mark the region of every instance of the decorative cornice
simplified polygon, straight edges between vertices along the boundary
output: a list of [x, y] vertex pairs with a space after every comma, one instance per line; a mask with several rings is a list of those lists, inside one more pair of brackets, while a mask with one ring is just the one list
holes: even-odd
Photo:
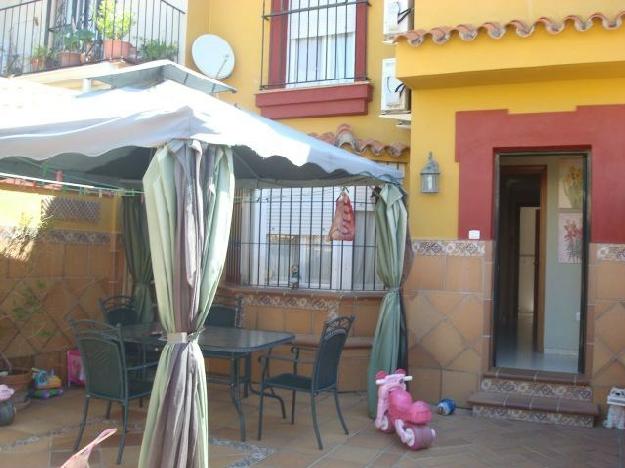
[[389, 156], [393, 158], [399, 158], [403, 155], [409, 153], [409, 146], [399, 142], [389, 144], [385, 144], [373, 139], [360, 139], [355, 136], [350, 125], [343, 123], [338, 126], [336, 132], [326, 132], [320, 135], [313, 133], [309, 133], [309, 135], [324, 141], [335, 146], [340, 147], [348, 146], [354, 153], [361, 155], [369, 150], [375, 157]]
[[427, 240], [413, 240], [412, 244], [415, 255], [424, 256], [485, 256], [485, 245], [484, 241], [475, 241], [457, 240], [449, 241]]
[[519, 37], [526, 38], [534, 34], [537, 26], [542, 25], [546, 31], [553, 35], [559, 34], [566, 29], [568, 25], [573, 25], [577, 31], [583, 32], [589, 30], [598, 20], [604, 29], [611, 30], [619, 29], [622, 25], [625, 14], [624, 9], [611, 18], [600, 12], [595, 13], [585, 18], [578, 15], [568, 15], [560, 21], [545, 17], [538, 18], [532, 24], [516, 19], [503, 24], [498, 22], [485, 22], [477, 27], [469, 24], [460, 24], [454, 27], [440, 26], [428, 30], [419, 29], [396, 35], [392, 41], [397, 42], [404, 39], [413, 46], [421, 46], [429, 37], [435, 44], [444, 44], [453, 38], [456, 33], [461, 40], [471, 41], [477, 38], [482, 30], [493, 39], [500, 39], [510, 30], [514, 30]]

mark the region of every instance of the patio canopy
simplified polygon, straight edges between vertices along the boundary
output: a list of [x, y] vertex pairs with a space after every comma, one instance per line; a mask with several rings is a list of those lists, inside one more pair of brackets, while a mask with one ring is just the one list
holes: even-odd
[[209, 144], [230, 146], [233, 150], [234, 170], [238, 186], [286, 185], [295, 186], [315, 185], [370, 184], [385, 182], [400, 184], [403, 175], [397, 170], [352, 154], [276, 122], [239, 109], [201, 91], [170, 80], [148, 87], [125, 87], [57, 98], [52, 106], [39, 102], [0, 113], [0, 158], [12, 158], [2, 162], [3, 170], [35, 175], [29, 166], [15, 158], [28, 158], [38, 161], [46, 160], [46, 168], [78, 172], [97, 176], [141, 180], [155, 148], [175, 139], [200, 141]]
[[42, 171], [41, 162], [49, 169], [143, 182], [149, 237], [160, 321], [168, 337], [161, 355], [150, 400], [139, 463], [140, 467], [208, 467], [208, 418], [204, 361], [196, 340], [207, 316], [221, 275], [227, 250], [234, 196], [235, 183], [246, 186], [306, 186], [356, 184], [385, 184], [376, 212], [380, 254], [397, 256], [388, 267], [388, 295], [394, 299], [383, 303], [378, 328], [394, 328], [385, 334], [376, 332], [372, 368], [391, 371], [397, 359], [399, 277], [396, 271], [403, 262], [402, 238], [406, 215], [399, 184], [402, 178], [400, 171], [352, 154], [275, 122], [241, 110], [205, 93], [196, 86], [192, 88], [184, 85], [185, 70], [178, 67], [168, 73], [138, 72], [136, 82], [127, 76], [108, 81], [118, 88], [60, 97], [51, 106], [44, 102], [26, 104], [0, 114], [0, 168], [6, 172]]

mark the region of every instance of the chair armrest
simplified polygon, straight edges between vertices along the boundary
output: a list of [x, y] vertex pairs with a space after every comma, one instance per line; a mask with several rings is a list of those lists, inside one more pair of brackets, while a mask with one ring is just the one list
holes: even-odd
[[140, 370], [152, 367], [154, 367], [158, 366], [159, 362], [157, 361], [155, 362], [145, 363], [145, 364], [129, 367], [127, 367], [126, 371], [131, 371]]

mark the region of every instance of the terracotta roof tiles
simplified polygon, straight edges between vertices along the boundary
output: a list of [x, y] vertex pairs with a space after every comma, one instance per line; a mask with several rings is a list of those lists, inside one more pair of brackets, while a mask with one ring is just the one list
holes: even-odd
[[443, 44], [449, 41], [456, 35], [464, 41], [471, 41], [477, 38], [480, 33], [484, 32], [494, 39], [500, 39], [509, 31], [515, 31], [517, 35], [523, 38], [531, 36], [535, 31], [537, 26], [543, 26], [548, 33], [555, 35], [572, 25], [580, 32], [589, 30], [596, 22], [600, 22], [603, 28], [607, 30], [619, 29], [622, 25], [625, 14], [624, 9], [611, 18], [602, 13], [597, 12], [585, 18], [578, 15], [570, 15], [558, 21], [543, 16], [530, 24], [520, 20], [513, 20], [504, 24], [496, 22], [485, 22], [477, 27], [469, 24], [461, 24], [454, 27], [438, 27], [427, 30], [419, 29], [396, 35], [393, 41], [397, 42], [404, 39], [414, 46], [419, 46], [429, 38], [436, 44]]
[[369, 151], [376, 156], [390, 156], [396, 158], [401, 157], [404, 152], [409, 149], [409, 146], [399, 142], [389, 144], [385, 144], [373, 139], [360, 139], [355, 136], [351, 127], [347, 124], [343, 123], [338, 126], [336, 132], [326, 132], [320, 135], [311, 132], [309, 135], [324, 141], [338, 147], [344, 147], [346, 144], [354, 152], [358, 154], [362, 154]]

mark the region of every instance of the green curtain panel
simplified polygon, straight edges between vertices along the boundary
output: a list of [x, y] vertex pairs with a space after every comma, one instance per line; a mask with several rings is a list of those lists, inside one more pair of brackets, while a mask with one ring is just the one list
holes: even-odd
[[402, 322], [401, 297], [400, 288], [402, 280], [406, 246], [407, 226], [407, 213], [403, 200], [403, 194], [400, 188], [394, 185], [386, 184], [379, 193], [375, 208], [377, 260], [377, 274], [384, 283], [388, 290], [381, 303], [374, 339], [368, 372], [368, 399], [370, 416], [374, 418], [377, 404], [377, 387], [375, 383], [375, 374], [381, 370], [388, 372], [394, 371], [397, 367], [401, 348], [403, 344], [401, 336]]
[[235, 182], [231, 148], [212, 146], [205, 147], [196, 141], [175, 141], [158, 150], [143, 179], [150, 241], [160, 321], [167, 335], [167, 342], [160, 358], [149, 406], [139, 460], [139, 467], [191, 467], [209, 467], [209, 456], [207, 392], [204, 360], [196, 339], [208, 314], [223, 268], [227, 249], [232, 213]]
[[122, 227], [125, 255], [127, 262], [128, 269], [133, 279], [133, 297], [138, 320], [142, 323], [150, 323], [154, 321], [153, 304], [150, 287], [153, 276], [152, 263], [150, 251], [147, 217], [144, 204], [139, 196], [123, 197], [122, 208]]

